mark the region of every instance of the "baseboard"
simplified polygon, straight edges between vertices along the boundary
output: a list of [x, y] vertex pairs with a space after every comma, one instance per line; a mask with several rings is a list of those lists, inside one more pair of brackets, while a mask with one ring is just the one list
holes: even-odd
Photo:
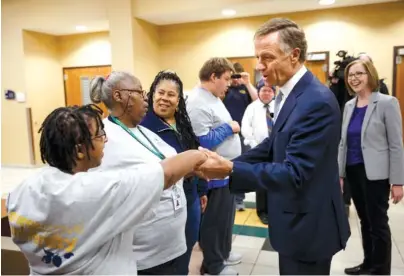
[[251, 209], [255, 209], [256, 207], [256, 202], [246, 201], [244, 201], [244, 203], [245, 207]]

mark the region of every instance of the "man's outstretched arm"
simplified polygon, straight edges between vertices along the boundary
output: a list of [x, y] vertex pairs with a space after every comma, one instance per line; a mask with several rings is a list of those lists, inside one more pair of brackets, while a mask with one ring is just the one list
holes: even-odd
[[[332, 130], [339, 121], [335, 116], [331, 107], [324, 103], [320, 103], [311, 107], [307, 112], [296, 124], [296, 130], [293, 134], [286, 149], [286, 157], [284, 162], [278, 163], [259, 161], [262, 156], [263, 149], [257, 151], [257, 156], [254, 155], [254, 150], [250, 151], [246, 158], [238, 158], [233, 162], [220, 159], [206, 163], [200, 169], [209, 177], [224, 177], [231, 174], [230, 189], [234, 192], [243, 192], [261, 189], [290, 189], [297, 190], [301, 189], [305, 182], [310, 179], [329, 146], [328, 142], [333, 134]], [[249, 163], [249, 159], [253, 161], [253, 164]]]

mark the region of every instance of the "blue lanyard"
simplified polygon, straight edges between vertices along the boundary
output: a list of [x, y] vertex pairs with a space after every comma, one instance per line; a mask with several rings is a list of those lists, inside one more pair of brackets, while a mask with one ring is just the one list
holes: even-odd
[[151, 148], [140, 140], [132, 131], [119, 120], [116, 118], [112, 116], [110, 116], [111, 120], [116, 124], [118, 125], [123, 129], [130, 135], [138, 142], [152, 153], [162, 160], [166, 159], [165, 158], [165, 157], [158, 149], [150, 140], [142, 131], [139, 127], [139, 131], [145, 138], [150, 144], [153, 148], [154, 149]]

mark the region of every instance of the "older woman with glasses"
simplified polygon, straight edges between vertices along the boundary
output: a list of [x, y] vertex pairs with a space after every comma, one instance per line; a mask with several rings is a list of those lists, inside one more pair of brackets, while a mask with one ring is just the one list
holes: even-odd
[[[146, 101], [146, 94], [142, 88], [140, 81], [132, 75], [124, 72], [114, 72], [106, 79], [98, 77], [91, 82], [91, 97], [94, 103], [103, 102], [110, 111], [110, 115], [104, 120], [105, 128], [109, 141], [105, 146], [103, 159], [100, 167], [102, 170], [128, 168], [138, 164], [156, 164], [169, 157], [176, 155], [176, 150], [163, 141], [159, 136], [146, 128], [139, 125], [147, 111], [148, 105]], [[178, 258], [186, 252], [187, 248], [185, 238], [185, 227], [187, 215], [186, 201], [182, 179], [161, 194], [159, 205], [145, 213], [143, 220], [138, 223], [135, 229], [133, 243], [134, 259], [137, 263], [138, 274], [155, 275], [159, 274], [168, 275], [177, 274]]]
[[399, 104], [397, 98], [379, 93], [379, 80], [377, 72], [373, 64], [369, 61], [357, 60], [350, 63], [345, 70], [345, 79], [348, 90], [355, 97], [346, 103], [343, 116], [342, 133], [339, 151], [339, 167], [341, 186], [345, 177], [349, 183], [353, 199], [361, 224], [362, 241], [364, 253], [364, 260], [362, 264], [354, 267], [345, 269], [345, 273], [350, 275], [371, 274], [389, 275], [391, 271], [391, 235], [388, 220], [389, 197], [390, 193], [394, 204], [400, 202], [403, 196], [404, 172], [404, 161], [402, 127], [402, 121]]

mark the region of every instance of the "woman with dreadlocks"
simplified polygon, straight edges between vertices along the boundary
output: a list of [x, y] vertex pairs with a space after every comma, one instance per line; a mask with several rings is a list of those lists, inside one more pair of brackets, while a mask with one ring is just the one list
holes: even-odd
[[[104, 151], [104, 155], [100, 169], [126, 168], [134, 165], [147, 163], [151, 164], [160, 162], [166, 158], [177, 154], [176, 150], [166, 143], [156, 134], [146, 128], [139, 125], [147, 111], [146, 93], [142, 88], [140, 81], [132, 75], [124, 72], [112, 72], [108, 78], [96, 77], [91, 83], [91, 99], [96, 103], [102, 101], [110, 111], [110, 116], [104, 120], [105, 128], [108, 138]], [[177, 258], [186, 252], [185, 227], [187, 215], [186, 204], [186, 199], [183, 188], [183, 179], [162, 193], [159, 204], [146, 214], [143, 221], [137, 226], [134, 234], [133, 245], [134, 257], [137, 262], [138, 274], [160, 274], [167, 275], [177, 274]], [[148, 183], [154, 185], [152, 178]]]
[[[158, 135], [167, 143], [171, 146], [176, 149], [177, 153], [183, 152], [190, 149], [198, 149], [199, 143], [193, 131], [186, 109], [183, 91], [183, 85], [181, 80], [175, 72], [169, 71], [160, 71], [151, 86], [148, 99], [148, 104], [151, 107], [142, 122], [141, 125], [151, 130]], [[206, 189], [207, 191], [207, 181], [195, 177], [189, 177], [184, 180], [184, 188], [187, 201], [187, 219], [185, 229], [185, 233], [187, 248], [187, 252], [177, 259], [178, 267], [178, 274], [183, 275], [187, 275], [191, 255], [193, 247], [198, 239], [201, 214], [201, 207], [203, 212], [207, 203]]]
[[31, 274], [77, 274], [120, 275], [137, 274], [135, 258], [131, 246], [134, 228], [141, 223], [145, 213], [159, 203], [163, 190], [168, 190], [180, 179], [206, 160], [207, 156], [195, 149], [158, 162], [128, 168], [124, 170], [113, 170], [101, 172], [89, 170], [100, 165], [103, 154], [104, 145], [107, 141], [100, 109], [92, 105], [80, 107], [65, 107], [56, 109], [45, 119], [40, 130], [41, 134], [40, 145], [41, 159], [50, 165], [24, 181], [8, 195], [7, 208], [13, 241], [22, 251], [29, 263]]

